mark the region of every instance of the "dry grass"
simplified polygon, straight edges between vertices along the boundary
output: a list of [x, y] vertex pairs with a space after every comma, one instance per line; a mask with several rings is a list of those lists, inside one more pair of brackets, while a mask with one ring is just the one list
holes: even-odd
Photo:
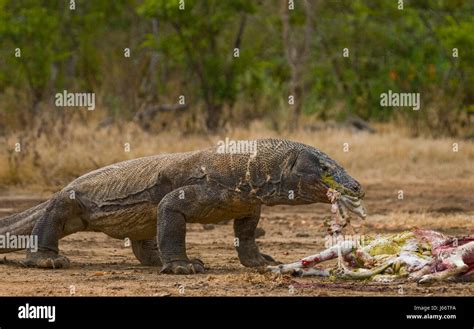
[[[412, 138], [391, 126], [378, 126], [379, 134], [354, 133], [348, 130], [304, 131], [280, 134], [266, 128], [263, 123], [256, 123], [246, 129], [236, 129], [220, 136], [195, 135], [183, 137], [179, 132], [166, 132], [155, 135], [147, 134], [132, 124], [101, 129], [76, 125], [62, 136], [58, 131], [50, 131], [37, 140], [27, 142], [20, 153], [9, 152], [21, 136], [11, 136], [0, 142], [0, 186], [7, 187], [0, 205], [7, 214], [38, 204], [39, 191], [45, 192], [44, 197], [76, 177], [98, 167], [122, 160], [164, 152], [185, 151], [208, 147], [225, 138], [242, 139], [266, 137], [283, 137], [319, 147], [339, 162], [355, 177], [362, 182], [367, 191], [365, 201], [369, 216], [359, 233], [367, 234], [398, 232], [415, 227], [438, 230], [444, 233], [456, 235], [471, 234], [474, 228], [472, 195], [474, 190], [473, 166], [474, 146], [472, 142], [443, 139]], [[188, 296], [240, 296], [244, 295], [267, 296], [287, 296], [289, 284], [295, 287], [296, 295], [319, 296], [365, 296], [398, 295], [401, 284], [405, 295], [423, 296], [434, 295], [464, 296], [473, 294], [473, 284], [444, 282], [427, 287], [405, 282], [389, 284], [358, 282], [335, 282], [319, 278], [277, 278], [242, 267], [239, 262], [232, 242], [234, 237], [231, 223], [223, 223], [208, 231], [200, 224], [190, 224], [187, 228], [187, 245], [190, 256], [201, 258], [208, 265], [207, 273], [190, 276], [157, 275], [158, 269], [139, 266], [130, 248], [125, 247], [123, 242], [95, 232], [81, 232], [67, 237], [60, 242], [61, 251], [72, 260], [72, 268], [59, 271], [39, 271], [35, 269], [0, 267], [0, 295], [69, 295], [71, 282], [75, 285], [77, 295], [147, 295], [158, 296], [179, 295], [177, 286], [184, 285]], [[267, 233], [257, 241], [263, 251], [284, 262], [290, 262], [324, 248], [323, 220], [329, 213], [329, 205], [313, 204], [293, 207], [281, 206], [263, 208], [260, 225]], [[18, 252], [7, 256], [12, 259], [23, 259], [25, 254]], [[453, 142], [459, 142], [459, 153], [452, 152]], [[26, 190], [34, 194], [34, 199], [23, 198]], [[399, 201], [397, 192], [401, 188], [404, 192], [405, 198]], [[123, 144], [129, 142], [132, 150], [124, 153]], [[343, 152], [343, 143], [349, 143], [349, 152]], [[308, 236], [299, 236], [302, 231]]]
[[[3, 137], [0, 143], [0, 187], [17, 187], [37, 190], [55, 190], [76, 177], [93, 169], [122, 160], [161, 153], [187, 151], [212, 146], [225, 137], [236, 139], [248, 139], [268, 137], [278, 137], [292, 139], [320, 148], [346, 168], [348, 172], [362, 182], [371, 183], [382, 181], [424, 182], [439, 181], [460, 181], [473, 180], [474, 143], [467, 141], [447, 138], [439, 139], [412, 138], [390, 126], [380, 126], [378, 134], [357, 133], [347, 130], [329, 130], [313, 132], [303, 131], [279, 134], [265, 127], [263, 123], [257, 122], [244, 129], [240, 128], [220, 135], [192, 135], [184, 136], [179, 132], [169, 131], [157, 134], [146, 133], [133, 123], [102, 128], [91, 125], [76, 124], [62, 135], [54, 129], [36, 139], [31, 138], [23, 147], [20, 153], [13, 152], [15, 145], [20, 139], [19, 135]], [[459, 143], [459, 152], [453, 152], [453, 143]], [[130, 143], [130, 152], [125, 152], [124, 143]], [[349, 152], [343, 152], [344, 143], [349, 143]]]

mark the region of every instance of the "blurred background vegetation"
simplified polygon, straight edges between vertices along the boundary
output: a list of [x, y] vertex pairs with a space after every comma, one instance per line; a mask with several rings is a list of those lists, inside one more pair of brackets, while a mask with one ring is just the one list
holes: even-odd
[[[473, 137], [472, 124], [474, 113], [474, 2], [470, 0], [403, 0], [404, 10], [398, 10], [399, 1], [351, 0], [294, 0], [294, 10], [288, 10], [288, 0], [184, 0], [185, 10], [179, 10], [180, 0], [75, 0], [75, 10], [70, 9], [71, 1], [27, 0], [0, 0], [0, 136], [24, 130], [39, 135], [55, 126], [63, 133], [81, 123], [87, 125], [92, 115], [100, 126], [118, 125], [134, 121], [145, 131], [154, 132], [177, 129], [183, 132], [218, 132], [232, 127], [245, 126], [254, 120], [263, 120], [275, 131], [310, 128], [322, 122], [343, 122], [355, 118], [370, 122], [391, 122], [409, 129], [411, 135], [452, 136]], [[72, 92], [95, 92], [97, 110], [65, 110], [54, 106], [54, 95], [65, 90]], [[415, 112], [410, 108], [384, 108], [380, 106], [380, 94], [389, 90], [396, 92], [421, 92], [421, 109]], [[185, 97], [185, 107], [178, 104], [181, 94]], [[288, 104], [289, 95], [295, 96], [293, 105]], [[348, 49], [350, 57], [343, 57], [344, 48]], [[130, 48], [130, 57], [125, 56], [125, 48]], [[239, 48], [239, 57], [234, 56], [234, 48]], [[457, 48], [458, 57], [453, 57], [453, 48]], [[14, 57], [17, 47], [22, 57]]]

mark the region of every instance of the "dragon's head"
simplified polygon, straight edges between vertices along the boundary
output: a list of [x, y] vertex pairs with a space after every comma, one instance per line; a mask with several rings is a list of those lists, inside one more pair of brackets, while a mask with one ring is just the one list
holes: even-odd
[[302, 199], [308, 202], [315, 202], [334, 203], [336, 200], [328, 198], [328, 191], [336, 191], [338, 195], [337, 201], [348, 209], [361, 217], [365, 218], [365, 211], [361, 201], [364, 197], [365, 193], [359, 182], [349, 175], [343, 168], [327, 155], [317, 149], [309, 148], [300, 152], [294, 162], [291, 169], [292, 173], [297, 176], [299, 181], [298, 193]]

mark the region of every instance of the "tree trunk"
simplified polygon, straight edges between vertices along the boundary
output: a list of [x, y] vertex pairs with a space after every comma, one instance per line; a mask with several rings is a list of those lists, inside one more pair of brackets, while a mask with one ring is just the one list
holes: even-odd
[[208, 132], [214, 133], [218, 131], [220, 128], [221, 117], [221, 113], [223, 106], [222, 104], [218, 104], [208, 103], [206, 102], [207, 109], [206, 114], [206, 118], [205, 122]]
[[308, 0], [303, 0], [304, 9], [306, 16], [302, 40], [298, 40], [297, 36], [299, 31], [297, 31], [291, 35], [291, 29], [289, 19], [290, 12], [287, 0], [282, 0], [282, 8], [281, 17], [283, 29], [282, 30], [282, 36], [286, 59], [290, 69], [291, 75], [291, 79], [289, 83], [289, 96], [293, 96], [294, 104], [288, 104], [291, 109], [291, 114], [286, 125], [290, 131], [294, 130], [299, 126], [299, 122], [302, 111], [302, 99], [304, 95], [303, 82], [303, 73], [307, 63], [310, 45], [310, 41], [312, 32], [312, 14], [310, 4]]

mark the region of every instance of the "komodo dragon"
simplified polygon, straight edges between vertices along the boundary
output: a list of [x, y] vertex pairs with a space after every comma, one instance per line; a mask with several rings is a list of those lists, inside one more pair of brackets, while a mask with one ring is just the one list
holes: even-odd
[[[213, 223], [224, 220], [234, 219], [234, 230], [238, 243], [236, 248], [240, 262], [248, 268], [276, 264], [273, 258], [260, 252], [255, 240], [255, 230], [259, 220], [261, 206], [310, 204], [319, 202], [330, 203], [326, 193], [330, 188], [338, 191], [347, 201], [346, 206], [355, 213], [359, 213], [364, 192], [360, 184], [346, 173], [344, 169], [320, 150], [300, 143], [277, 139], [263, 139], [255, 141], [258, 152], [246, 154], [221, 153], [217, 147], [191, 152], [159, 155], [140, 158], [113, 164], [88, 173], [76, 179], [45, 202], [23, 212], [0, 219], [0, 234], [21, 235], [38, 235], [38, 251], [27, 250], [27, 256], [21, 265], [45, 268], [60, 268], [69, 266], [69, 259], [59, 254], [58, 240], [75, 232], [84, 231], [102, 232], [114, 238], [123, 239], [127, 237], [131, 240], [133, 253], [143, 265], [162, 266], [161, 273], [190, 274], [205, 271], [201, 260], [187, 258], [185, 243], [186, 223]], [[20, 249], [2, 249], [0, 253], [10, 252]], [[13, 262], [5, 259], [4, 263]]]

